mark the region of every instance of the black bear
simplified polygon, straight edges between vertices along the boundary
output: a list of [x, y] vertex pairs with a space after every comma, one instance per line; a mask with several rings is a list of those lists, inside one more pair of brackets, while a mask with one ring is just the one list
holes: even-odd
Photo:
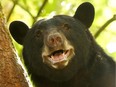
[[20, 21], [15, 21], [11, 23], [9, 28], [10, 32], [13, 37], [19, 44], [23, 45], [23, 54], [24, 62], [28, 70], [28, 72], [31, 76], [31, 78], [34, 83], [35, 87], [115, 87], [115, 62], [109, 56], [105, 54], [101, 47], [97, 44], [88, 29], [91, 25], [93, 21], [94, 17], [94, 8], [92, 4], [88, 2], [85, 2], [80, 5], [77, 9], [74, 16], [73, 17], [65, 15], [57, 15], [50, 19], [43, 19], [37, 22], [33, 25], [31, 29], [29, 29], [27, 25], [24, 23]]

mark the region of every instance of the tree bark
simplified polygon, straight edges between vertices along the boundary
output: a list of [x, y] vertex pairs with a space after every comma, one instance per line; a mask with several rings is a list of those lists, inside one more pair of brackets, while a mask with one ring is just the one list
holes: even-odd
[[21, 65], [18, 64], [17, 59], [16, 53], [13, 46], [10, 36], [7, 29], [6, 29], [4, 16], [2, 11], [1, 2], [0, 5], [0, 87], [29, 87], [26, 79], [25, 78], [24, 73], [23, 75], [24, 71], [21, 66]]

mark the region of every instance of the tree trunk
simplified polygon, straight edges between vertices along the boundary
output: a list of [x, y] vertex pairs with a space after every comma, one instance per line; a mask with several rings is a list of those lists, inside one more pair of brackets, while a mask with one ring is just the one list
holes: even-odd
[[23, 74], [24, 72], [21, 66], [17, 63], [17, 59], [13, 45], [9, 34], [7, 29], [6, 29], [4, 16], [2, 12], [1, 2], [0, 5], [0, 87], [29, 87], [26, 79], [25, 78], [24, 74]]

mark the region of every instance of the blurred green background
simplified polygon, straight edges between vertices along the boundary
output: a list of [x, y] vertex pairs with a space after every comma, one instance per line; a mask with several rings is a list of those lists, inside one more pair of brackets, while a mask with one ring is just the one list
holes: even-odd
[[[15, 20], [19, 20], [25, 22], [30, 28], [34, 22], [40, 19], [45, 18], [49, 18], [55, 15], [62, 14], [73, 16], [74, 13], [77, 8], [81, 3], [86, 2], [90, 2], [94, 5], [95, 9], [95, 18], [93, 23], [90, 29], [90, 30], [93, 35], [94, 36], [98, 31], [109, 19], [113, 18], [113, 21], [109, 24], [104, 29], [98, 36], [98, 37], [95, 38], [98, 43], [105, 51], [108, 55], [112, 56], [115, 61], [116, 61], [116, 1], [114, 0], [1, 0], [2, 5], [4, 14], [6, 18], [7, 25], [9, 26], [10, 22], [14, 21]], [[13, 42], [18, 52], [19, 56], [21, 56], [21, 54], [22, 46], [18, 44], [14, 41]], [[114, 19], [113, 17], [114, 15]]]

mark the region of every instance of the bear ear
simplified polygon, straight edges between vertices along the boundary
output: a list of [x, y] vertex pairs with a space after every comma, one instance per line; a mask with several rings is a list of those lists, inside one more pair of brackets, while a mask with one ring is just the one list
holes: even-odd
[[88, 29], [90, 27], [94, 19], [94, 14], [95, 14], [93, 5], [91, 3], [87, 2], [83, 3], [77, 8], [77, 9], [74, 16], [73, 15], [74, 18], [80, 20]]
[[24, 23], [20, 21], [14, 21], [10, 24], [9, 29], [12, 36], [15, 40], [17, 42], [22, 45], [23, 43], [23, 41], [29, 29], [27, 25]]

